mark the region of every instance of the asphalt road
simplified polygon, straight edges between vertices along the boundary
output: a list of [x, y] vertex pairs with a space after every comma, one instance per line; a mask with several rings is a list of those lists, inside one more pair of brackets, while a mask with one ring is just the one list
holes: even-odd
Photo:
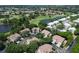
[[73, 47], [74, 47], [76, 43], [76, 39], [72, 41], [68, 47], [69, 48], [65, 51], [68, 53], [72, 53], [72, 51], [71, 51]]

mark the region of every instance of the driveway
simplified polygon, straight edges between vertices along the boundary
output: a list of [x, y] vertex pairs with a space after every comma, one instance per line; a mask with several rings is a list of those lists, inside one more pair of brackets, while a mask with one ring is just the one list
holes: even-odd
[[66, 53], [66, 49], [59, 47], [55, 46], [57, 45], [52, 44], [53, 48], [54, 48], [56, 53]]

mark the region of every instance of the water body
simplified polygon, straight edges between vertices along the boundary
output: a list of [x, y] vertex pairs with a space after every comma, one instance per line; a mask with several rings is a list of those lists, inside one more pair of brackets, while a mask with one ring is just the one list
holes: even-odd
[[0, 27], [0, 32], [6, 32], [10, 31], [11, 28], [12, 27], [7, 24], [1, 24]]
[[66, 17], [64, 16], [56, 16], [54, 17], [52, 18], [54, 19], [45, 19], [41, 21], [40, 22], [44, 24], [49, 24], [47, 23], [52, 22], [60, 19]]

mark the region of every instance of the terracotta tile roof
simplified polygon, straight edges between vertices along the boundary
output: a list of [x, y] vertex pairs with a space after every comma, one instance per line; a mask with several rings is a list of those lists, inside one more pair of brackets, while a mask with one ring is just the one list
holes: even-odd
[[43, 30], [42, 32], [44, 35], [48, 35], [52, 33], [47, 30]]
[[66, 39], [58, 35], [54, 35], [53, 38], [54, 41], [55, 39], [56, 43], [60, 43], [59, 42], [61, 43]]
[[26, 32], [31, 30], [28, 28], [25, 29], [20, 31], [20, 33]]
[[54, 51], [52, 49], [52, 45], [48, 44], [43, 44], [45, 45], [40, 46], [37, 51], [37, 53], [48, 53]]
[[16, 34], [13, 34], [6, 38], [13, 42], [20, 38], [21, 37], [18, 33], [14, 33]]

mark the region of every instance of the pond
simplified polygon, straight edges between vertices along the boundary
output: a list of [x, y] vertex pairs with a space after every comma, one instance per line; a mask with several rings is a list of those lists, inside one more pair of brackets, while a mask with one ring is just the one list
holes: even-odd
[[57, 16], [53, 17], [53, 19], [45, 19], [40, 21], [40, 23], [47, 24], [50, 22], [52, 22], [60, 19], [66, 17], [64, 16]]
[[0, 45], [0, 52], [5, 49], [5, 45]]
[[7, 46], [3, 43], [5, 42], [0, 41], [0, 54], [2, 50], [3, 51], [6, 47]]
[[0, 32], [6, 32], [10, 31], [11, 27], [11, 25], [10, 27], [7, 23], [7, 25], [5, 24], [1, 24], [0, 27]]

